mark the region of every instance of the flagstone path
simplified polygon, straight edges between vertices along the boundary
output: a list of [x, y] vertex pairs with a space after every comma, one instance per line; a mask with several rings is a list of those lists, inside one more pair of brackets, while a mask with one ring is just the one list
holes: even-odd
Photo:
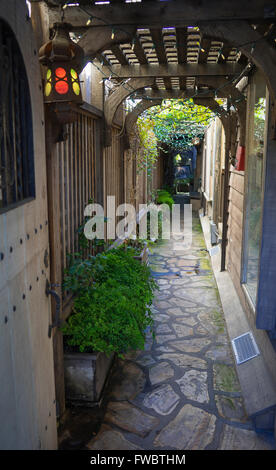
[[136, 450], [140, 449], [153, 450], [196, 450], [201, 449], [254, 450], [273, 449], [273, 441], [255, 433], [245, 412], [241, 393], [216, 284], [210, 264], [198, 218], [194, 215], [193, 226], [193, 246], [187, 251], [177, 249], [174, 240], [164, 241], [156, 246], [150, 256], [150, 265], [160, 289], [156, 294], [152, 309], [155, 319], [155, 340], [148, 334], [145, 351], [132, 353], [124, 361], [120, 360], [116, 364], [108, 387], [107, 406], [103, 422], [97, 435], [93, 437], [86, 447], [91, 450]]

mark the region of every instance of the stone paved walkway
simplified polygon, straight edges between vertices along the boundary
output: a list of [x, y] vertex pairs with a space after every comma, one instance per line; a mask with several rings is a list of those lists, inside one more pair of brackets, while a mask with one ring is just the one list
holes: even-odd
[[156, 247], [150, 257], [150, 265], [161, 289], [156, 295], [153, 307], [155, 319], [155, 340], [148, 336], [145, 351], [137, 352], [127, 356], [126, 360], [117, 363], [110, 380], [107, 409], [99, 432], [86, 447], [92, 450], [138, 449], [157, 450], [238, 449], [255, 450], [272, 449], [273, 445], [268, 439], [255, 433], [246, 415], [244, 407], [218, 293], [201, 230], [199, 219], [194, 216], [193, 231], [193, 245], [189, 251], [174, 251], [173, 240], [163, 242]]

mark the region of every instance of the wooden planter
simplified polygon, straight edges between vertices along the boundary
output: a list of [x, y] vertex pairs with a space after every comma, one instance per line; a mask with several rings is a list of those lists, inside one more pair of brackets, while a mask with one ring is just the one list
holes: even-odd
[[99, 404], [107, 378], [114, 359], [114, 354], [112, 354], [108, 357], [104, 353], [98, 352], [93, 353], [64, 353], [64, 360], [65, 382], [65, 394], [67, 402], [76, 406], [94, 406]]
[[[99, 351], [94, 353], [64, 353], [65, 392], [66, 401], [72, 405], [79, 406], [94, 406], [99, 404], [115, 355], [113, 352], [109, 357]], [[149, 252], [146, 243], [140, 255], [133, 257], [143, 263], [148, 263], [148, 254]]]

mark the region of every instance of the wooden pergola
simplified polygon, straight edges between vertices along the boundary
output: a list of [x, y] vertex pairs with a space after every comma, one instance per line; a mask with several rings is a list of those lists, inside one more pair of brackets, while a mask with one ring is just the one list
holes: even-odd
[[[70, 24], [72, 36], [85, 51], [84, 65], [92, 61], [102, 73], [103, 80], [109, 80], [110, 92], [105, 98], [106, 145], [110, 145], [108, 132], [120, 103], [138, 90], [143, 91], [142, 98], [152, 102], [161, 99], [165, 91], [175, 97], [190, 96], [203, 100], [222, 95], [229, 98], [232, 105], [241, 113], [240, 97], [233, 100], [231, 94], [237, 95], [235, 85], [238, 80], [249, 73], [256, 66], [263, 70], [273, 103], [276, 95], [275, 50], [275, 27], [276, 1], [268, 3], [262, 0], [255, 2], [234, 0], [228, 3], [211, 0], [204, 2], [169, 0], [164, 1], [126, 0], [92, 1], [88, 0], [45, 0], [50, 31], [56, 22], [64, 21]], [[219, 80], [220, 86], [210, 86], [209, 80], [213, 78]], [[275, 137], [275, 127], [273, 123], [273, 137]]]

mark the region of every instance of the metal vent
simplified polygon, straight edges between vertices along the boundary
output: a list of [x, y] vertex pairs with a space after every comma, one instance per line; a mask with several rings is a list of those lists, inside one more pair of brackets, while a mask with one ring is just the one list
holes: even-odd
[[241, 335], [237, 337], [232, 340], [232, 344], [237, 364], [240, 364], [245, 362], [259, 355], [261, 353], [260, 352], [254, 338], [252, 333], [251, 332], [247, 332], [247, 333]]

